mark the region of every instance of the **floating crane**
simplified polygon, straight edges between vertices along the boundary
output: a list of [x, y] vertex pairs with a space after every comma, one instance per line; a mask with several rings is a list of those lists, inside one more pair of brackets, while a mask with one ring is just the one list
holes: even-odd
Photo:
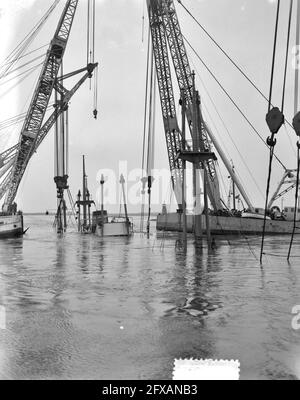
[[[67, 45], [79, 0], [68, 0], [63, 11], [53, 38], [48, 49], [38, 81], [26, 116], [21, 130], [18, 144], [0, 155], [0, 177], [6, 175], [0, 186], [0, 200], [5, 196], [3, 207], [3, 211], [8, 214], [12, 212], [16, 195], [23, 176], [30, 160], [53, 126], [57, 121], [59, 116], [66, 112], [71, 98], [87, 78], [91, 78], [98, 64], [93, 62], [88, 62], [87, 66], [71, 73], [58, 77], [58, 74], [63, 62], [63, 58]], [[51, 97], [54, 91], [61, 96], [54, 104], [54, 111], [44, 123], [45, 116], [49, 103]], [[65, 88], [62, 82], [68, 78], [81, 73], [84, 73], [80, 80], [69, 90]]]
[[[195, 77], [190, 67], [184, 41], [173, 0], [147, 0], [147, 4], [155, 63], [157, 75], [166, 140], [173, 187], [178, 205], [182, 208], [182, 185], [184, 170], [184, 161], [179, 156], [180, 152], [188, 147], [191, 152], [212, 154], [203, 162], [198, 163], [204, 169], [207, 179], [207, 193], [214, 212], [223, 209], [216, 167], [216, 160], [213, 156], [211, 143], [213, 144], [244, 199], [250, 209], [254, 209], [241, 183], [233, 172], [229, 161], [202, 116], [199, 93], [195, 89]], [[185, 104], [185, 113], [193, 141], [192, 148], [186, 143], [179, 126], [176, 114], [176, 106], [172, 82], [172, 75], [169, 57], [170, 53], [182, 99]]]

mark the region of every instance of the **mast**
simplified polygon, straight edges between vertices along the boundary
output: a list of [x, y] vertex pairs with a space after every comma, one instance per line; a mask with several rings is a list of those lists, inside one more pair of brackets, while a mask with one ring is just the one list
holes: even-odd
[[85, 164], [85, 157], [83, 154], [83, 194], [82, 192], [83, 200], [83, 227], [86, 228], [87, 224], [87, 206], [86, 202], [87, 198], [87, 180]]

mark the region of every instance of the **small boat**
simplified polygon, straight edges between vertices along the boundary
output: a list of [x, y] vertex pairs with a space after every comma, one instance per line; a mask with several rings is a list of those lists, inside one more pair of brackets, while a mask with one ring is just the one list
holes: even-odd
[[15, 237], [22, 236], [24, 232], [23, 223], [23, 214], [20, 212], [16, 214], [12, 214], [0, 213], [0, 239], [5, 238], [11, 238]]
[[120, 182], [122, 189], [124, 203], [125, 217], [121, 216], [109, 218], [105, 209], [104, 211], [104, 186], [105, 180], [103, 175], [100, 182], [101, 186], [101, 210], [93, 213], [93, 226], [95, 226], [95, 235], [102, 237], [125, 236], [131, 236], [133, 232], [132, 227], [133, 225], [128, 217], [125, 190], [124, 186], [125, 182], [124, 176], [121, 174]]
[[106, 222], [102, 223], [100, 222], [97, 224], [95, 234], [98, 236], [102, 237], [121, 236], [130, 236], [132, 233], [132, 224], [129, 220], [124, 217], [114, 217], [109, 221], [107, 220]]

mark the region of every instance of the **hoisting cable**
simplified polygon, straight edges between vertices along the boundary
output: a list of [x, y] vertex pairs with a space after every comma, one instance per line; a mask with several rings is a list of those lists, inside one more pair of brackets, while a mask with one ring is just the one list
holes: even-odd
[[[95, 42], [96, 20], [96, 0], [88, 0], [87, 9], [87, 65], [94, 64], [95, 60]], [[97, 119], [98, 113], [97, 105], [98, 101], [98, 66], [93, 74], [94, 82], [94, 88], [93, 86], [94, 94], [94, 104], [93, 113], [94, 119]], [[90, 76], [90, 90], [92, 90], [92, 76]]]
[[[296, 226], [298, 211], [299, 188], [300, 168], [300, 143], [298, 139], [297, 146], [297, 176], [296, 181], [295, 200], [295, 204], [293, 220], [293, 228], [290, 242], [288, 254], [287, 259], [289, 262], [290, 258], [293, 244], [295, 232], [296, 232]], [[299, 125], [299, 121], [298, 119], [298, 123]]]
[[270, 91], [269, 95], [268, 112], [266, 116], [266, 121], [272, 135], [267, 138], [267, 144], [270, 150], [269, 159], [269, 163], [266, 193], [263, 228], [260, 257], [260, 263], [262, 264], [266, 226], [266, 223], [268, 211], [268, 203], [272, 170], [272, 165], [274, 154], [274, 149], [277, 142], [275, 136], [283, 125], [285, 120], [283, 112], [284, 112], [287, 67], [289, 50], [289, 45], [291, 28], [291, 24], [293, 5], [293, 0], [290, 0], [289, 21], [288, 28], [286, 49], [285, 64], [283, 84], [281, 112], [277, 106], [272, 108], [272, 100], [274, 75], [276, 56], [278, 32], [278, 28], [280, 12], [280, 0], [278, 0], [277, 7], [273, 53], [271, 73]]
[[[294, 104], [294, 108], [295, 116], [293, 121], [293, 125], [296, 133], [298, 137], [297, 146], [297, 173], [295, 193], [295, 200], [293, 222], [293, 228], [289, 248], [287, 259], [289, 262], [291, 255], [293, 245], [294, 237], [296, 231], [296, 227], [299, 205], [298, 201], [299, 197], [299, 189], [300, 167], [300, 143], [299, 139], [300, 133], [300, 112], [298, 112], [299, 100], [299, 68], [296, 64], [295, 73], [295, 81]], [[296, 33], [296, 51], [299, 51], [300, 33], [300, 0], [297, 0], [297, 10]]]
[[90, 1], [92, 0], [88, 0], [87, 9], [87, 65], [89, 64], [90, 60]]
[[292, 17], [293, 7], [293, 0], [290, 0], [289, 20], [288, 25], [288, 29], [287, 40], [286, 49], [285, 66], [284, 75], [283, 88], [282, 101], [282, 105], [281, 110], [283, 114], [285, 102], [286, 85], [287, 75], [287, 69], [288, 65], [289, 51], [290, 40], [291, 28]]
[[148, 207], [147, 230], [148, 239], [149, 238], [150, 232], [151, 205], [151, 196], [152, 184], [154, 179], [152, 175], [152, 171], [154, 163], [154, 143], [155, 121], [155, 109], [156, 87], [156, 78], [154, 66], [154, 55], [152, 49], [151, 54], [151, 67], [150, 88], [149, 111], [148, 137], [148, 142], [147, 147], [148, 145], [147, 158], [147, 173], [148, 195]]
[[98, 113], [98, 66], [97, 66], [94, 73], [94, 107], [93, 114], [95, 119], [97, 119]]
[[143, 5], [142, 20], [142, 43], [144, 43], [145, 27], [145, 3], [143, 0]]
[[95, 37], [96, 21], [96, 0], [93, 0], [93, 31], [92, 29], [93, 45], [92, 47], [93, 55], [92, 61], [94, 64], [95, 60]]
[[149, 93], [149, 81], [150, 55], [151, 33], [149, 28], [148, 35], [147, 58], [146, 74], [145, 95], [144, 112], [143, 135], [143, 139], [142, 162], [142, 176], [141, 180], [142, 184], [142, 188], [141, 192], [142, 196], [141, 215], [140, 227], [140, 231], [143, 232], [144, 230], [145, 205], [145, 193], [146, 179], [144, 174], [145, 170], [145, 165], [146, 143], [147, 120], [148, 101]]

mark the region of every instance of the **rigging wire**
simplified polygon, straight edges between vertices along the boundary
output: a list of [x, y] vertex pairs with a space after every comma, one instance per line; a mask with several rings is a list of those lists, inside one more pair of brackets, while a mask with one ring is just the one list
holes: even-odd
[[293, 9], [293, 0], [290, 0], [289, 20], [288, 25], [288, 30], [286, 48], [285, 66], [284, 73], [283, 87], [282, 102], [281, 110], [282, 112], [284, 111], [285, 99], [286, 88], [287, 72], [288, 63], [289, 53], [290, 38], [291, 30], [292, 15]]
[[183, 8], [191, 17], [195, 22], [208, 37], [215, 45], [225, 56], [230, 62], [242, 75], [265, 100], [268, 101], [267, 97], [259, 88], [254, 82], [243, 70], [238, 64], [224, 49], [217, 41], [207, 30], [194, 16], [190, 10], [183, 4], [181, 0], [177, 0], [178, 2]]
[[[263, 194], [249, 167], [241, 153], [238, 147], [234, 141], [232, 136], [224, 120], [219, 111], [206, 86], [202, 78], [197, 70], [195, 66], [194, 67], [194, 68], [197, 74], [206, 93], [212, 104], [214, 109], [218, 116], [230, 139], [238, 153], [243, 164], [247, 170], [256, 187], [262, 196], [263, 196]], [[213, 124], [216, 130], [218, 131], [214, 122], [211, 116], [210, 117], [211, 121]], [[209, 115], [209, 112], [206, 106], [204, 105], [208, 113]], [[221, 137], [220, 133], [218, 137]]]
[[[42, 54], [25, 63], [15, 69], [12, 70], [7, 73], [3, 76], [3, 78], [16, 72], [20, 69], [25, 67], [39, 59], [45, 56], [45, 54]], [[1, 81], [0, 83], [1, 85]]]
[[2, 82], [0, 82], [0, 86], [2, 86], [8, 83], [9, 82], [14, 80], [23, 75], [32, 70], [34, 70], [43, 64], [43, 63], [44, 62], [40, 63], [28, 69], [27, 69], [19, 74], [15, 75], [15, 76], [8, 79]]
[[23, 77], [22, 79], [17, 82], [3, 93], [0, 95], [0, 99], [4, 97], [13, 89], [26, 79], [34, 72], [34, 69], [30, 69], [28, 73], [24, 76]]
[[[268, 147], [264, 139], [255, 127], [233, 98], [220, 82], [212, 71], [203, 60], [198, 53], [185, 36], [183, 36], [185, 41], [206, 69], [216, 82], [235, 107], [243, 117], [248, 124], [255, 133], [264, 144], [264, 145]], [[275, 153], [274, 156], [278, 162], [283, 168], [285, 170], [287, 169], [283, 163]]]
[[[289, 262], [293, 245], [295, 232], [297, 227], [296, 226], [298, 211], [299, 203], [298, 198], [299, 200], [299, 188], [300, 166], [300, 143], [298, 139], [297, 146], [297, 176], [295, 188], [295, 206], [293, 220], [293, 227], [287, 259]], [[298, 91], [299, 89], [299, 69], [296, 65], [295, 72], [295, 82], [294, 105], [294, 111], [296, 116], [298, 111], [299, 95]], [[300, 30], [300, 1], [298, 0], [297, 5], [297, 9], [296, 32], [296, 51], [299, 50]]]
[[[18, 123], [23, 121], [27, 113], [28, 112], [25, 112], [12, 117], [5, 120], [0, 121], [0, 130], [6, 129], [6, 128], [14, 125]], [[47, 111], [51, 109], [52, 108], [54, 103], [52, 103], [47, 107]]]
[[0, 78], [1, 80], [19, 59], [23, 54], [35, 38], [50, 16], [60, 1], [61, 0], [55, 0], [54, 2], [44, 15], [39, 21], [32, 29], [24, 38], [6, 58], [5, 58], [0, 66], [0, 71], [5, 66], [4, 70], [0, 74]]
[[273, 83], [274, 81], [274, 72], [275, 68], [276, 54], [277, 43], [278, 31], [279, 20], [280, 12], [280, 0], [278, 0], [277, 5], [276, 19], [275, 26], [275, 31], [273, 45], [273, 52], [272, 61], [271, 74], [270, 87], [268, 103], [268, 111], [270, 111], [272, 106]]
[[295, 204], [293, 220], [293, 228], [290, 242], [287, 260], [289, 261], [291, 254], [294, 239], [295, 231], [296, 233], [296, 228], [298, 209], [299, 189], [300, 168], [300, 143], [298, 140], [297, 147], [297, 172], [295, 196]]
[[[39, 47], [38, 48], [31, 51], [17, 58], [12, 60], [13, 62], [18, 61], [23, 58], [27, 57], [27, 56], [36, 52], [46, 47], [47, 46], [49, 46], [49, 43], [48, 43], [44, 45]], [[8, 62], [4, 64], [2, 65], [5, 66], [9, 64], [9, 62]], [[45, 53], [44, 54], [45, 56]]]
[[[269, 125], [272, 134], [271, 137], [268, 137], [267, 142], [270, 150], [269, 159], [269, 163], [265, 202], [264, 217], [262, 237], [261, 245], [260, 262], [262, 264], [266, 226], [268, 202], [269, 197], [271, 177], [272, 171], [272, 166], [274, 154], [274, 150], [276, 143], [275, 135], [277, 131], [273, 131]], [[270, 89], [268, 109], [267, 119], [271, 112], [272, 102], [273, 87], [274, 77], [274, 73], [276, 57], [277, 45], [278, 31], [278, 27], [280, 12], [280, 0], [277, 0], [277, 9], [275, 27], [275, 31], [272, 62], [271, 76]], [[293, 6], [293, 0], [290, 0], [289, 18], [286, 47], [286, 52], [284, 69], [283, 86], [282, 96], [281, 113], [284, 121], [283, 113], [284, 111], [285, 97], [286, 81], [289, 50], [290, 37], [291, 29], [291, 25]], [[279, 115], [280, 115], [279, 109], [278, 111]]]

